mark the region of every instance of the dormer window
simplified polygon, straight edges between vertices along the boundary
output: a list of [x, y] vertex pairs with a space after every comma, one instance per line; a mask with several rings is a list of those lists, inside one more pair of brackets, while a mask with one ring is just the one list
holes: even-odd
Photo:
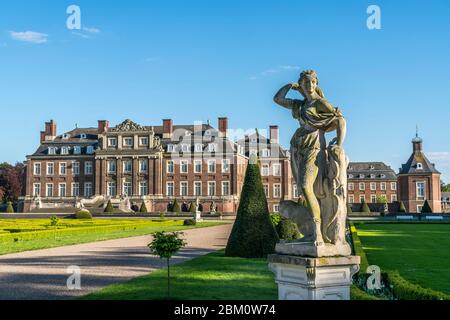
[[349, 174], [348, 176], [350, 179], [354, 178], [354, 175], [353, 174]]
[[108, 141], [108, 146], [111, 147], [117, 147], [117, 138], [109, 138]]
[[372, 165], [370, 165], [370, 170], [374, 170], [376, 168]]
[[48, 154], [51, 155], [56, 155], [57, 149], [56, 147], [49, 147], [48, 150]]
[[123, 145], [126, 147], [132, 147], [133, 145], [133, 138], [129, 137], [125, 137], [123, 140]]
[[364, 174], [360, 174], [359, 177], [360, 179], [364, 179], [365, 175], [364, 177]]
[[270, 157], [270, 150], [266, 149], [263, 149], [262, 152], [262, 157]]
[[94, 147], [92, 146], [88, 146], [87, 149], [87, 154], [93, 154], [94, 152]]
[[192, 134], [190, 131], [185, 131], [185, 136], [190, 137]]
[[74, 149], [74, 154], [78, 155], [81, 154], [81, 147], [79, 146], [75, 146]]
[[187, 153], [185, 152], [189, 152], [190, 146], [191, 145], [186, 144], [182, 144], [181, 146], [182, 152]]
[[217, 144], [212, 143], [208, 145], [208, 148], [209, 152], [217, 152]]
[[80, 139], [86, 139], [87, 137], [87, 135], [85, 134], [80, 134]]
[[423, 167], [422, 163], [417, 163], [417, 169], [421, 169], [419, 170], [423, 169]]
[[148, 137], [140, 137], [139, 140], [139, 144], [142, 146], [148, 146], [149, 142]]
[[371, 174], [370, 177], [371, 179], [375, 179], [376, 175], [375, 177], [375, 174]]
[[384, 178], [382, 179], [386, 178], [386, 175], [385, 174], [381, 174], [381, 178]]
[[257, 143], [257, 138], [251, 138], [251, 142], [253, 143]]
[[63, 139], [66, 140], [70, 138], [70, 134], [66, 134], [68, 133], [64, 134], [63, 135]]
[[64, 155], [68, 155], [69, 153], [69, 147], [62, 147], [61, 150], [61, 154]]
[[203, 145], [201, 144], [195, 144], [195, 152], [202, 152], [203, 150]]
[[212, 131], [209, 130], [205, 131], [205, 136], [211, 136], [211, 132]]

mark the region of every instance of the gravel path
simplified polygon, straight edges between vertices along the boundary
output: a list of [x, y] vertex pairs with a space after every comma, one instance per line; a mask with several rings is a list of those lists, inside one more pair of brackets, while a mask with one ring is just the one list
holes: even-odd
[[[0, 300], [19, 300], [23, 299], [34, 300], [40, 300], [69, 299], [87, 294], [112, 284], [126, 281], [134, 277], [141, 276], [165, 266], [165, 262], [149, 254], [147, 245], [151, 240], [151, 236], [140, 236], [131, 238], [113, 240], [19, 253], [0, 256]], [[171, 260], [173, 264], [181, 263], [193, 258], [224, 248], [232, 228], [232, 224], [184, 231], [184, 237], [189, 245]], [[81, 290], [68, 290], [67, 285], [67, 280], [73, 273], [66, 270], [71, 266], [78, 266], [81, 270]]]

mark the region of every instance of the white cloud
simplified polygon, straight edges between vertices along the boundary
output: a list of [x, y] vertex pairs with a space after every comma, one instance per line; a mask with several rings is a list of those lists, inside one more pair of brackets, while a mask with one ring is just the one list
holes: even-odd
[[47, 42], [48, 34], [41, 33], [32, 31], [20, 32], [10, 31], [10, 35], [12, 39], [16, 40], [21, 41], [38, 44], [46, 43]]
[[97, 34], [101, 32], [101, 30], [97, 28], [93, 27], [83, 27], [83, 29], [82, 30], [86, 32], [91, 33]]
[[441, 164], [441, 165], [450, 166], [450, 152], [430, 152], [427, 154], [430, 160], [435, 161]]
[[298, 66], [294, 65], [280, 65], [274, 68], [271, 68], [261, 72], [257, 75], [252, 76], [248, 79], [253, 80], [255, 80], [260, 77], [263, 77], [279, 73], [285, 71], [289, 71], [298, 70], [302, 69]]
[[72, 32], [72, 34], [80, 37], [85, 39], [89, 39], [91, 37], [83, 33], [77, 32]]

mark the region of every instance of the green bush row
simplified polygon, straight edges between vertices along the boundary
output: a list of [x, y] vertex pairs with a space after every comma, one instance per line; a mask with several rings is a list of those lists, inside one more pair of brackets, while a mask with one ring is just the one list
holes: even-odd
[[390, 271], [386, 273], [386, 277], [388, 282], [393, 288], [394, 297], [399, 300], [450, 300], [450, 295], [437, 291], [428, 288], [424, 288], [418, 285], [412, 283], [405, 279], [396, 271]]
[[355, 285], [352, 285], [351, 288], [350, 292], [351, 300], [383, 300], [375, 296], [371, 295], [360, 289]]
[[360, 256], [361, 260], [360, 267], [361, 272], [365, 273], [368, 267], [369, 267], [369, 263], [366, 255], [363, 249], [361, 241], [358, 235], [356, 227], [351, 223], [350, 225], [352, 238], [353, 242], [354, 252], [356, 256]]

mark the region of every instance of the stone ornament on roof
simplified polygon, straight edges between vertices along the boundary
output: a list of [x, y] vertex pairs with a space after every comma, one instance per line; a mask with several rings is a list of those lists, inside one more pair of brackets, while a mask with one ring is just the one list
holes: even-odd
[[142, 131], [152, 131], [148, 128], [146, 128], [136, 123], [129, 119], [125, 120], [125, 121], [118, 125], [114, 128], [111, 129], [112, 132], [123, 132]]

